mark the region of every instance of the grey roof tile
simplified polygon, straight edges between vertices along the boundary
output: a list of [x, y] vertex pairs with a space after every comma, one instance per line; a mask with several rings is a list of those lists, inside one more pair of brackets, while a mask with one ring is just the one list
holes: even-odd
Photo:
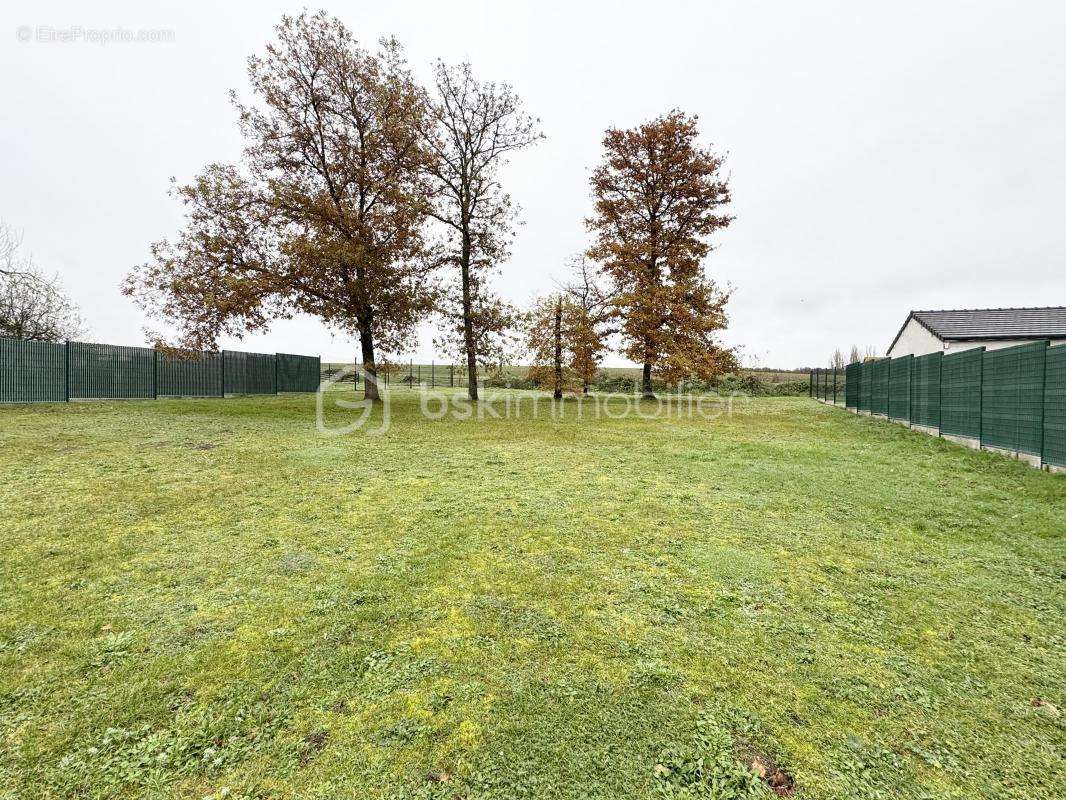
[[1048, 338], [1066, 337], [1066, 306], [1038, 308], [937, 310], [914, 311], [910, 314], [941, 339], [948, 340], [971, 339]]

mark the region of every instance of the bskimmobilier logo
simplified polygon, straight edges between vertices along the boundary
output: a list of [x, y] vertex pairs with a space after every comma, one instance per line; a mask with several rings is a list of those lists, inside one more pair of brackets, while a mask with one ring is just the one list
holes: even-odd
[[[597, 393], [557, 399], [546, 393], [526, 390], [482, 391], [483, 397], [473, 402], [464, 391], [443, 391], [416, 387], [421, 415], [429, 421], [455, 420], [479, 422], [512, 419], [567, 419], [620, 420], [630, 418], [648, 420], [671, 419], [697, 419], [712, 421], [733, 415], [737, 408], [751, 399], [746, 395], [664, 394], [651, 398], [621, 393]], [[316, 429], [325, 436], [343, 436], [359, 432], [371, 436], [385, 435], [391, 427], [393, 394], [370, 374], [359, 373], [378, 390], [379, 400], [354, 399], [356, 369], [350, 366], [334, 373], [320, 387], [316, 396]]]

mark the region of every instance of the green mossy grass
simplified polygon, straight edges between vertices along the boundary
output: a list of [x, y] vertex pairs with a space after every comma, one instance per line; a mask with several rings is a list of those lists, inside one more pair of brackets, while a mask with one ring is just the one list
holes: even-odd
[[421, 416], [416, 392], [393, 392], [388, 434], [327, 437], [315, 431], [313, 395], [0, 408], [0, 798], [161, 798], [728, 798], [772, 796], [751, 751], [792, 777], [800, 798], [1059, 798], [1066, 794], [1063, 770], [1066, 478], [797, 397], [750, 399], [719, 418], [577, 418], [572, 400], [565, 415], [430, 421]]

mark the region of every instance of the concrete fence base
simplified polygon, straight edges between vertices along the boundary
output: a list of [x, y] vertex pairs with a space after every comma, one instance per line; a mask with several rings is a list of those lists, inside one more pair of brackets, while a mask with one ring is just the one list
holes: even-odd
[[982, 450], [999, 454], [1021, 461], [1037, 468], [1043, 467], [1041, 456], [1033, 454], [985, 445], [981, 447]]
[[979, 439], [942, 433], [935, 427], [912, 424], [905, 420], [891, 419], [886, 415], [879, 414], [844, 406], [845, 410], [854, 414], [888, 420], [908, 427], [912, 430], [943, 439], [970, 449], [981, 450], [1006, 456], [1040, 469], [1045, 469], [1051, 473], [1060, 474], [1066, 474], [1066, 466], [1043, 463], [1041, 455], [1010, 450], [981, 444]]
[[941, 438], [971, 449], [980, 450], [981, 446], [980, 440], [974, 438], [945, 434], [941, 434]]

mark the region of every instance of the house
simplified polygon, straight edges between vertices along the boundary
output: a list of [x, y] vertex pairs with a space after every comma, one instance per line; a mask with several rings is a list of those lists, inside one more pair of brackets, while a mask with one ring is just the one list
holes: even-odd
[[980, 309], [911, 311], [886, 353], [892, 358], [909, 355], [922, 355], [939, 351], [947, 353], [983, 346], [990, 350], [1043, 340], [1050, 340], [1052, 345], [1066, 343], [1066, 306], [1040, 308]]

